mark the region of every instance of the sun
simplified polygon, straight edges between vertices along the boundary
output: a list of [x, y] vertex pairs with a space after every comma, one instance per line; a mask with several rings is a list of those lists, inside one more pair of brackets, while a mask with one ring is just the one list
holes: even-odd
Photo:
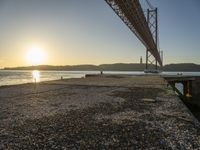
[[43, 49], [39, 47], [32, 47], [27, 51], [26, 56], [26, 58], [29, 65], [41, 65], [45, 63], [46, 59], [46, 55]]

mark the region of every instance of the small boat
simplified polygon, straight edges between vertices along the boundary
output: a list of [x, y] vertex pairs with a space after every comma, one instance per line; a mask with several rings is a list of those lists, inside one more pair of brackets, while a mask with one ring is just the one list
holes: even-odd
[[161, 73], [162, 71], [161, 70], [153, 69], [146, 69], [145, 68], [144, 73]]

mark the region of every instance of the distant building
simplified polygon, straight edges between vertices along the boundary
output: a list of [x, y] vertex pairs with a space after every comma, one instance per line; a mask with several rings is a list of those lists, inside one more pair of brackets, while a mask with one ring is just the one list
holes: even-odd
[[140, 58], [140, 64], [143, 64], [142, 55]]

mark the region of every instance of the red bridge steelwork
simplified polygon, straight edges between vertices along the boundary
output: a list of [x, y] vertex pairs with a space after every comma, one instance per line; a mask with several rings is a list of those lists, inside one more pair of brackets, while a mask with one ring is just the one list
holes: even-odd
[[109, 5], [122, 20], [137, 37], [144, 45], [145, 46], [147, 50], [147, 55], [148, 53], [148, 51], [153, 55], [156, 61], [156, 65], [157, 65], [157, 61], [161, 67], [162, 65], [162, 60], [160, 56], [160, 54], [157, 47], [157, 36], [155, 39], [153, 36], [148, 23], [144, 14], [141, 6], [139, 0], [105, 0]]

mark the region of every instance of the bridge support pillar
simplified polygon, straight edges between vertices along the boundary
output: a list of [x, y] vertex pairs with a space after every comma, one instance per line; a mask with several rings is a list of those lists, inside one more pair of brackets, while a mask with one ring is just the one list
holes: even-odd
[[183, 95], [185, 96], [188, 92], [188, 86], [186, 85], [188, 85], [186, 81], [182, 83], [183, 85]]
[[[173, 89], [181, 98], [185, 100], [186, 99], [190, 99], [192, 96], [192, 81], [190, 80], [180, 81], [176, 80], [174, 81], [169, 81], [170, 86], [171, 85]], [[176, 87], [176, 83], [181, 83], [183, 86], [183, 91], [181, 91]]]
[[[157, 12], [158, 14], [157, 8], [151, 10], [149, 9], [147, 9], [147, 21], [148, 25], [153, 37], [154, 41], [155, 41], [156, 49], [158, 49], [158, 17]], [[152, 56], [152, 54], [149, 52], [151, 50], [147, 49], [146, 52], [146, 70], [153, 69], [158, 70], [158, 62], [156, 57], [157, 56]], [[150, 59], [151, 55], [152, 57], [153, 59], [154, 60], [150, 60]], [[151, 68], [149, 67], [153, 67], [154, 64], [155, 66], [155, 68]]]

